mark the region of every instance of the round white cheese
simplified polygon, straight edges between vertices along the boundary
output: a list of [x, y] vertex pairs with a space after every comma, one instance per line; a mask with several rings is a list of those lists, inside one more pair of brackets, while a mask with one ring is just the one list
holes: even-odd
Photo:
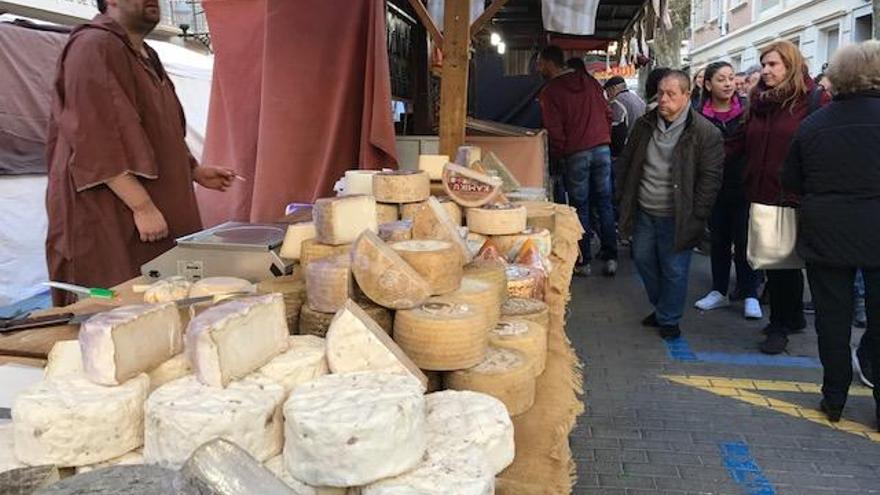
[[475, 449], [483, 454], [493, 474], [499, 473], [513, 462], [515, 454], [514, 441], [514, 427], [504, 404], [494, 397], [477, 392], [449, 390], [426, 395], [428, 446], [429, 455], [436, 458], [447, 456], [460, 457], [466, 450]]
[[314, 486], [332, 486], [336, 487], [359, 486], [404, 473], [416, 467], [426, 451], [425, 402], [421, 383], [412, 377], [386, 373], [363, 372], [338, 375], [327, 375], [305, 384], [293, 391], [284, 406], [285, 424], [285, 439], [284, 458], [287, 470], [293, 477]]
[[399, 476], [387, 479], [362, 487], [360, 495], [494, 495], [495, 476], [481, 453], [476, 450], [465, 450], [456, 455], [436, 458], [429, 454], [424, 462], [419, 465], [416, 469]]
[[196, 449], [204, 443], [216, 438], [224, 438], [241, 447], [261, 462], [279, 454], [282, 444], [282, 421], [280, 407], [285, 395], [282, 386], [264, 378], [254, 376], [243, 380], [230, 383], [226, 388], [207, 386], [200, 383], [195, 376], [190, 375], [168, 383], [155, 390], [146, 402], [145, 440], [144, 451], [145, 462], [179, 468]]
[[282, 385], [287, 393], [302, 384], [329, 373], [326, 357], [326, 348], [324, 339], [313, 335], [298, 335], [289, 337], [289, 345], [287, 351], [279, 355], [257, 371], [256, 373]]
[[70, 375], [40, 382], [17, 396], [13, 405], [12, 412], [15, 435], [15, 452], [18, 459], [29, 465], [55, 464], [61, 467], [88, 465], [113, 459], [139, 447], [143, 443], [144, 423], [144, 405], [149, 387], [149, 377], [142, 374], [118, 386], [104, 386], [95, 384], [82, 376]]

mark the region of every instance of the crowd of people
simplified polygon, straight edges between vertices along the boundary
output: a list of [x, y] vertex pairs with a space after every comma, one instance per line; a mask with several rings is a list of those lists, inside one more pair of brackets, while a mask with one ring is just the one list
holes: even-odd
[[[769, 45], [760, 52], [760, 65], [738, 73], [729, 62], [717, 61], [690, 74], [661, 67], [650, 72], [644, 89], [645, 101], [629, 89], [622, 78], [613, 77], [601, 85], [574, 60], [564, 61], [562, 49], [549, 45], [539, 56], [539, 69], [548, 81], [539, 99], [548, 135], [555, 200], [575, 207], [586, 231], [575, 275], [590, 276], [592, 255], [591, 232], [598, 234], [604, 276], [617, 273], [617, 241], [631, 241], [633, 258], [654, 312], [641, 322], [656, 329], [665, 340], [681, 336], [680, 322], [685, 311], [691, 255], [709, 233], [712, 287], [694, 306], [706, 312], [743, 300], [743, 317], [752, 320], [763, 320], [762, 297], [769, 305], [769, 318], [759, 350], [770, 355], [785, 353], [790, 337], [807, 328], [805, 313], [814, 310], [820, 357], [824, 370], [822, 410], [832, 422], [840, 419], [854, 370], [868, 387], [880, 381], [880, 233], [872, 224], [880, 215], [880, 41], [842, 47], [828, 65], [813, 78], [798, 46], [784, 40]], [[796, 254], [805, 266], [755, 270], [749, 256], [750, 212], [757, 204], [797, 211]], [[855, 351], [850, 349], [852, 326], [867, 328]], [[880, 424], [880, 388], [873, 388]], [[731, 291], [731, 265], [736, 277]], [[810, 286], [805, 295], [805, 272]]]

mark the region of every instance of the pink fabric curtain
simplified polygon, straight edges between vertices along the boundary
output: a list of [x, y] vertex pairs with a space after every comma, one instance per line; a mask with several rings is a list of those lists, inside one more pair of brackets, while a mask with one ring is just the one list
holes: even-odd
[[391, 113], [390, 81], [385, 33], [385, 8], [383, 0], [205, 0], [215, 54], [214, 76], [203, 164], [232, 167], [248, 181], [238, 182], [226, 193], [198, 190], [204, 224], [213, 225], [226, 220], [270, 221], [282, 217], [286, 203], [311, 201], [331, 194], [333, 184], [347, 169], [388, 167], [396, 164], [395, 137]]

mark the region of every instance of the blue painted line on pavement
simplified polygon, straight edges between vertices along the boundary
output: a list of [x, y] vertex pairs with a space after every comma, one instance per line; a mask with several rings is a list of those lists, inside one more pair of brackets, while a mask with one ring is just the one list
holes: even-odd
[[698, 361], [697, 356], [692, 352], [686, 339], [682, 337], [665, 341], [669, 356], [673, 359], [680, 361]]
[[756, 461], [751, 455], [747, 444], [743, 442], [730, 442], [719, 444], [723, 463], [733, 481], [743, 488], [743, 493], [747, 495], [776, 495], [776, 491], [770, 482], [764, 475]]
[[694, 354], [697, 361], [724, 364], [752, 366], [768, 366], [802, 368], [821, 368], [821, 364], [818, 359], [809, 357], [793, 356], [772, 356], [754, 353], [755, 354], [736, 354], [717, 352], [698, 352]]

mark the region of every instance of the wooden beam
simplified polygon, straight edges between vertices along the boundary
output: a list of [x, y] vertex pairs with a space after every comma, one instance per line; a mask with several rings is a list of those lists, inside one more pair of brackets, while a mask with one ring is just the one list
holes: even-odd
[[423, 26], [424, 26], [431, 37], [435, 45], [442, 50], [443, 47], [444, 37], [431, 17], [421, 0], [409, 0], [409, 2]]
[[467, 90], [469, 62], [470, 32], [470, 0], [445, 0], [444, 17], [444, 43], [441, 87], [439, 143], [440, 153], [454, 157], [459, 146], [464, 144], [467, 106]]
[[481, 31], [482, 29], [509, 0], [494, 0], [474, 22], [470, 28], [470, 36], [473, 37]]

